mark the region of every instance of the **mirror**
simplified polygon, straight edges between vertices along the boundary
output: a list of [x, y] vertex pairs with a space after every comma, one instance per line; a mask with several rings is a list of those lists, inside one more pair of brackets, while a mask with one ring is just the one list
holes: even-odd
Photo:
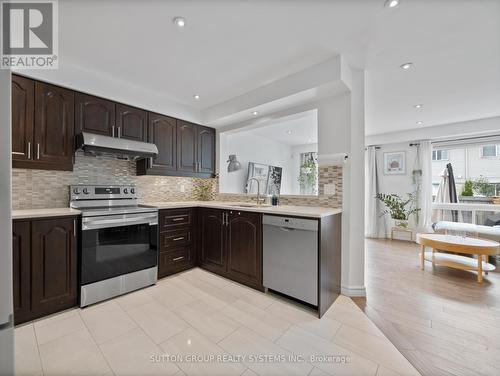
[[274, 194], [287, 195], [318, 195], [318, 165], [317, 161], [318, 151], [317, 110], [312, 110], [276, 119], [272, 119], [249, 127], [240, 128], [220, 133], [220, 168], [219, 189], [221, 193], [249, 194], [256, 194], [258, 189], [261, 194], [270, 195]]

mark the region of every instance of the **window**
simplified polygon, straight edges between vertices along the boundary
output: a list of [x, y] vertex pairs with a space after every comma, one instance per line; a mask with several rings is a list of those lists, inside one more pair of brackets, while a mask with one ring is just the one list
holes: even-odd
[[499, 157], [500, 155], [500, 146], [499, 144], [495, 145], [491, 145], [485, 145], [481, 146], [481, 157], [484, 158]]
[[432, 155], [432, 160], [435, 161], [442, 161], [449, 160], [449, 151], [447, 150], [433, 150]]

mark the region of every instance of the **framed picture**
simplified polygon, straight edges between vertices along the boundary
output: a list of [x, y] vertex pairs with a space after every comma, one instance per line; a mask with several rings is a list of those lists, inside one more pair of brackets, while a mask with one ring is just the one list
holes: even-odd
[[402, 152], [394, 152], [384, 153], [384, 175], [392, 175], [405, 174], [406, 172], [405, 158], [406, 154], [403, 150]]
[[254, 162], [248, 162], [248, 168], [247, 181], [246, 183], [245, 192], [251, 194], [256, 194], [258, 186], [254, 180], [248, 180], [252, 178], [256, 178], [260, 183], [259, 188], [260, 186], [260, 193], [264, 195], [267, 191], [267, 188], [269, 172], [269, 165], [262, 164]]

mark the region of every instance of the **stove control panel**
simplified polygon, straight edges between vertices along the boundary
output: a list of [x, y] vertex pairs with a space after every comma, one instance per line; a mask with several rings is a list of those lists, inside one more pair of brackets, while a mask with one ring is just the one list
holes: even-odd
[[101, 185], [76, 185], [74, 186], [70, 186], [70, 201], [89, 200], [105, 200], [128, 199], [137, 199], [136, 190], [135, 186], [128, 186], [111, 185], [107, 186]]

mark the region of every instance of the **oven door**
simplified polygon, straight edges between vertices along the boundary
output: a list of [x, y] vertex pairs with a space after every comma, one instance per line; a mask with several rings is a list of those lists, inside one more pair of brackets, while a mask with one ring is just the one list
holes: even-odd
[[158, 260], [158, 213], [135, 213], [129, 214], [89, 217], [83, 217], [82, 222], [81, 278], [81, 286], [111, 278], [121, 275], [157, 266]]

